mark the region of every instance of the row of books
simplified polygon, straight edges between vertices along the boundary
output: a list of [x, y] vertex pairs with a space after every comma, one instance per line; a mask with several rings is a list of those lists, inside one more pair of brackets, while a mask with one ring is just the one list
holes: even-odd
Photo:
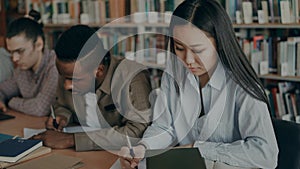
[[271, 115], [276, 118], [285, 120], [290, 121], [294, 121], [298, 123], [300, 123], [300, 91], [299, 86], [295, 85], [290, 82], [279, 82], [277, 87], [272, 87], [268, 89], [266, 89], [266, 92], [269, 98], [271, 109]]
[[[165, 50], [166, 37], [161, 34], [134, 34], [130, 35], [126, 34], [123, 34], [119, 32], [112, 31], [106, 30], [108, 31], [101, 31], [99, 36], [103, 42], [105, 48], [111, 51], [112, 55], [117, 56], [127, 57], [131, 57], [129, 59], [138, 61], [139, 62], [150, 62], [160, 64], [164, 64], [164, 57], [156, 57], [157, 55]], [[56, 43], [58, 38], [63, 31], [53, 31], [50, 35], [46, 34], [46, 43], [47, 47], [53, 47]], [[133, 53], [133, 55], [130, 54]]]
[[260, 35], [256, 35], [251, 38], [240, 38], [239, 41], [242, 47], [244, 52], [248, 58], [255, 71], [260, 75], [271, 73], [276, 73], [281, 76], [300, 76], [300, 37], [271, 37]]
[[[184, 0], [26, 0], [26, 12], [28, 13], [29, 10], [34, 9], [41, 12], [43, 21], [45, 23], [81, 23], [85, 24], [92, 23], [102, 24], [106, 23], [111, 20], [129, 15], [140, 12], [149, 13], [147, 12], [155, 11], [160, 13], [164, 13], [166, 11], [173, 11], [176, 6]], [[144, 17], [148, 17], [146, 14]]]
[[[128, 37], [126, 35], [122, 35], [114, 34], [113, 35], [109, 34], [101, 34], [101, 38], [104, 44], [105, 48], [110, 49], [111, 49], [112, 53], [112, 54], [120, 56], [125, 56], [126, 52], [130, 51], [135, 52], [142, 51], [145, 58], [150, 58], [148, 57], [154, 56], [159, 52], [164, 49], [165, 45], [164, 46], [165, 40], [165, 36], [161, 35], [154, 35], [148, 34], [140, 35], [136, 35]], [[142, 47], [140, 41], [143, 41], [144, 45]]]
[[268, 22], [277, 23], [299, 23], [299, 11], [300, 7], [299, 0], [226, 0], [226, 9], [231, 18], [233, 22], [239, 23], [243, 22], [247, 24], [254, 22], [263, 23], [270, 23]]

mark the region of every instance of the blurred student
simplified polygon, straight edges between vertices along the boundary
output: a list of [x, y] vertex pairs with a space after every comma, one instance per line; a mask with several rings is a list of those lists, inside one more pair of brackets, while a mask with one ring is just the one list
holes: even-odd
[[[151, 90], [151, 84], [149, 78], [149, 72], [141, 65], [135, 62], [124, 59], [119, 59], [111, 56], [109, 52], [104, 49], [102, 42], [94, 29], [84, 25], [76, 25], [65, 31], [61, 36], [56, 44], [55, 51], [57, 55], [56, 64], [60, 75], [57, 95], [58, 99], [54, 107], [58, 129], [53, 124], [53, 118], [50, 116], [46, 124], [49, 130], [32, 138], [37, 139], [42, 139], [45, 145], [54, 148], [66, 148], [75, 147], [76, 151], [103, 150], [119, 149], [126, 144], [125, 137], [125, 133], [133, 137], [138, 141], [149, 124], [148, 122], [151, 116], [150, 105], [148, 100], [148, 96]], [[85, 127], [94, 128], [96, 131], [89, 131], [72, 134], [60, 132], [65, 127], [69, 124], [75, 122], [79, 123]]]
[[231, 22], [225, 10], [216, 0], [185, 0], [174, 10], [170, 25], [170, 52], [174, 54], [167, 66], [162, 79], [161, 93], [157, 98], [154, 108], [154, 117], [157, 117], [145, 132], [142, 139], [137, 146], [133, 147], [135, 158], [130, 155], [128, 147], [123, 147], [120, 152], [123, 168], [134, 168], [144, 156], [146, 149], [164, 149], [178, 144], [183, 147], [197, 147], [201, 155], [207, 162], [209, 168], [217, 169], [222, 168], [276, 168], [277, 162], [278, 148], [269, 112], [269, 103], [263, 87], [255, 72], [246, 58], [236, 39]]
[[12, 76], [13, 72], [13, 65], [11, 60], [10, 55], [6, 50], [6, 49], [1, 47], [0, 50], [0, 83]]
[[36, 19], [40, 19], [40, 15], [38, 12], [31, 10], [28, 17], [24, 17], [17, 19], [10, 23], [7, 31], [6, 38], [7, 49], [11, 55], [13, 61], [16, 66], [13, 76], [0, 84], [0, 109], [7, 112], [7, 106], [10, 108], [23, 113], [35, 116], [45, 116], [49, 114], [50, 110], [50, 106], [55, 100], [58, 77], [58, 73], [55, 64], [55, 52], [44, 48], [45, 44], [45, 40], [44, 33], [42, 29], [42, 25], [38, 23]]

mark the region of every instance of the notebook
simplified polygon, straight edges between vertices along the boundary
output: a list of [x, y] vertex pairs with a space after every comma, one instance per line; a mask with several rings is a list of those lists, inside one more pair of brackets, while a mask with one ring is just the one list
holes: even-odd
[[51, 152], [51, 148], [43, 146], [35, 150], [30, 153], [22, 158], [16, 162], [13, 163], [9, 162], [1, 162], [0, 160], [0, 169], [6, 168], [12, 166], [16, 165], [29, 160], [43, 155]]
[[8, 139], [0, 143], [0, 161], [12, 162], [16, 162], [17, 161], [26, 155], [38, 148], [42, 146], [42, 141], [40, 140], [27, 140], [16, 138], [18, 139]]
[[146, 153], [146, 168], [149, 169], [184, 169], [182, 168], [191, 169], [206, 169], [205, 160], [201, 156], [199, 151], [198, 148], [175, 148], [177, 149], [161, 150], [147, 150]]
[[10, 115], [4, 114], [0, 109], [0, 121], [3, 120], [5, 120], [15, 118], [15, 117]]
[[0, 143], [6, 140], [13, 138], [13, 136], [5, 134], [0, 133]]

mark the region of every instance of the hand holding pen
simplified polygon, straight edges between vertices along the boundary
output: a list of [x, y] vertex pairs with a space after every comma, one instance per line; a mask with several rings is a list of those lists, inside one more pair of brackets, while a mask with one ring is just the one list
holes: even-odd
[[[145, 154], [145, 150], [146, 150], [144, 146], [140, 145], [133, 147], [132, 146], [128, 135], [126, 131], [126, 135], [127, 147], [122, 147], [120, 151], [119, 150], [119, 154], [121, 165], [122, 167], [127, 169], [128, 168], [132, 169], [133, 168], [137, 168], [139, 161], [143, 159]], [[130, 158], [129, 156], [130, 154]]]
[[126, 137], [127, 145], [129, 149], [131, 157], [134, 158], [135, 156], [131, 143], [128, 135], [126, 131]]
[[56, 115], [55, 117], [53, 106], [51, 105], [50, 107], [51, 111], [51, 115], [53, 119], [53, 123], [52, 121], [54, 128], [58, 129], [58, 124], [56, 120]]

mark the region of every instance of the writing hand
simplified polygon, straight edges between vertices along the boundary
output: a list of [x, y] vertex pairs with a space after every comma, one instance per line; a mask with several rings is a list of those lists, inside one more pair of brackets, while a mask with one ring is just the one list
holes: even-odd
[[1, 100], [0, 102], [0, 110], [3, 110], [1, 111], [6, 112], [7, 110], [6, 106]]
[[74, 147], [75, 143], [74, 138], [74, 134], [68, 133], [64, 133], [52, 130], [48, 130], [44, 132], [34, 136], [30, 139], [33, 139], [42, 140], [44, 145], [48, 147], [50, 147], [56, 149], [63, 149], [67, 148]]
[[67, 118], [64, 116], [57, 115], [56, 117], [56, 121], [58, 125], [58, 126], [57, 130], [54, 125], [53, 127], [53, 119], [50, 115], [48, 118], [46, 122], [46, 128], [52, 130], [58, 131], [62, 131], [62, 130], [66, 125], [67, 127]]
[[128, 147], [122, 147], [120, 151], [119, 150], [119, 155], [122, 168], [125, 169], [133, 169], [137, 167], [140, 160], [144, 158], [145, 152], [145, 147], [141, 145], [139, 145], [134, 147], [133, 146], [133, 150], [135, 155], [134, 159], [130, 154], [130, 151]]

